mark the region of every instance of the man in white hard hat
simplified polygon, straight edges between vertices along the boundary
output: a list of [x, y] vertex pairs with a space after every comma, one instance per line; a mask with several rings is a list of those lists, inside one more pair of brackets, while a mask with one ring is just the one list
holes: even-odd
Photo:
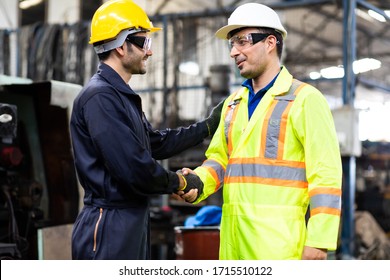
[[92, 260], [118, 260], [151, 259], [150, 236], [150, 201], [153, 196], [181, 192], [197, 194], [198, 191], [190, 187], [194, 175], [184, 177], [164, 168], [157, 161], [177, 154], [200, 143], [216, 130], [220, 116], [220, 105], [213, 109], [209, 117], [185, 128], [155, 130], [148, 121], [143, 112], [141, 97], [133, 91], [129, 85], [132, 75], [146, 74], [146, 62], [152, 54], [150, 33], [161, 29], [154, 26], [143, 9], [130, 0], [110, 0], [101, 5], [94, 14], [91, 23], [91, 36], [90, 40], [100, 61], [97, 71], [76, 98], [74, 102], [70, 125], [75, 165], [80, 183], [84, 191], [84, 205], [74, 224], [72, 235], [72, 258]]
[[[230, 52], [242, 77], [246, 78], [240, 89], [228, 97], [223, 107], [219, 126], [206, 152], [207, 160], [193, 171], [183, 167], [183, 174], [193, 173], [199, 176], [204, 185], [203, 192], [196, 200], [189, 194], [182, 197], [190, 202], [198, 203], [217, 191], [223, 186], [223, 209], [220, 230], [220, 259], [326, 259], [328, 250], [336, 250], [340, 222], [342, 169], [338, 142], [332, 114], [324, 96], [314, 87], [296, 80], [281, 63], [283, 42], [288, 34], [275, 11], [265, 5], [254, 3], [249, 3], [238, 7], [231, 15], [227, 25], [215, 32], [218, 38], [229, 40]], [[307, 222], [305, 217], [309, 208], [310, 214]]]

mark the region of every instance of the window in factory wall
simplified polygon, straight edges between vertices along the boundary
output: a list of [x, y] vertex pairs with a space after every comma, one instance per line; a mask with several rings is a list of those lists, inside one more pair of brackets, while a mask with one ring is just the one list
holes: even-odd
[[25, 1], [20, 1], [19, 5], [20, 19], [20, 25], [22, 26], [29, 25], [40, 22], [45, 22], [46, 18], [46, 1], [40, 0], [23, 0]]
[[390, 119], [390, 102], [383, 103], [374, 103], [370, 104], [364, 109], [362, 109], [359, 115], [359, 139], [362, 141], [379, 141], [390, 142], [390, 128], [388, 122]]

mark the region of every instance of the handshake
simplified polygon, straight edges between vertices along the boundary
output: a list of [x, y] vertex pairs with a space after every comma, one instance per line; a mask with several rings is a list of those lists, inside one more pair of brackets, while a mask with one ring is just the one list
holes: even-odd
[[200, 179], [194, 172], [187, 168], [183, 168], [183, 169], [177, 171], [176, 173], [179, 177], [180, 185], [176, 193], [181, 199], [183, 199], [188, 202], [193, 202], [202, 194], [203, 190], [203, 183]]

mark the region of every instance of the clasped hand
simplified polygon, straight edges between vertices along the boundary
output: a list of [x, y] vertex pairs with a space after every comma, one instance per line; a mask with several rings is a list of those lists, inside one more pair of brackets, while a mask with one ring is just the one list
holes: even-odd
[[175, 200], [185, 201], [191, 203], [195, 201], [200, 195], [203, 191], [203, 183], [193, 170], [192, 170], [188, 168], [182, 168], [182, 169], [175, 172], [179, 175], [180, 181], [180, 187], [179, 189], [183, 188], [182, 190], [178, 190], [175, 194], [172, 194], [172, 198], [177, 199]]

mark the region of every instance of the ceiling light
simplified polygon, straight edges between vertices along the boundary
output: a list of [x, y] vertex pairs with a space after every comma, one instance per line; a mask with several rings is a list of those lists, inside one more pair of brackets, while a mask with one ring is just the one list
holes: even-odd
[[179, 71], [186, 74], [190, 75], [195, 76], [199, 75], [200, 71], [199, 66], [196, 62], [190, 61], [186, 61], [188, 62], [184, 62], [179, 65]]
[[314, 71], [309, 74], [310, 79], [315, 80], [319, 79], [320, 77], [321, 79], [321, 73]]
[[379, 69], [381, 66], [381, 62], [378, 60], [371, 58], [365, 58], [353, 62], [353, 70], [355, 74], [361, 73], [373, 70]]
[[24, 0], [26, 1], [21, 1], [19, 4], [19, 8], [22, 9], [27, 9], [33, 6], [40, 4], [43, 1], [41, 0]]
[[356, 15], [366, 20], [366, 21], [373, 22], [374, 22], [373, 16], [372, 18], [366, 11], [359, 10], [361, 9], [356, 9], [355, 11]]
[[[338, 66], [333, 66], [321, 69], [319, 73], [314, 71], [309, 74], [309, 76], [313, 81], [322, 77], [328, 79], [333, 79], [340, 78], [344, 77], [344, 69], [342, 65]], [[371, 58], [364, 58], [353, 62], [352, 69], [353, 67], [353, 72], [356, 74], [362, 73], [373, 70], [379, 69], [381, 66], [381, 61]]]
[[373, 18], [381, 22], [386, 22], [386, 20], [384, 16], [378, 13], [373, 10], [368, 10], [368, 14]]
[[342, 78], [344, 75], [344, 70], [342, 66], [332, 66], [320, 70], [320, 72], [321, 76], [327, 79], [329, 79]]

